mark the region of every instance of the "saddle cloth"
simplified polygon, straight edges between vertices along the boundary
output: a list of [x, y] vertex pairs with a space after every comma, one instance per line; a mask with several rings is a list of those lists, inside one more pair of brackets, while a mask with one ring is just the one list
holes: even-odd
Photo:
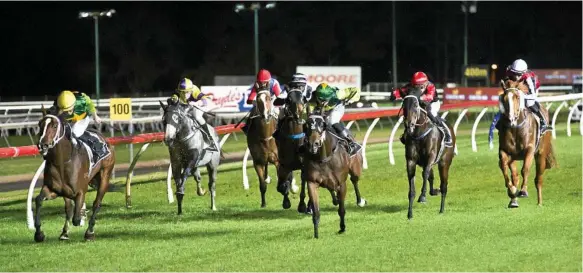
[[111, 154], [111, 152], [108, 147], [106, 142], [101, 140], [95, 132], [86, 131], [82, 136], [76, 139], [83, 144], [81, 145], [86, 149], [90, 163], [89, 172], [90, 174], [95, 165], [96, 165], [103, 159]]

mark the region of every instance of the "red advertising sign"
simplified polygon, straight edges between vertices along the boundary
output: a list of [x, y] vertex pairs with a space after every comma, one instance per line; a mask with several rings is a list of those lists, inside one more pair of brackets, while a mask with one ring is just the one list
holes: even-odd
[[468, 102], [473, 101], [498, 101], [498, 97], [502, 90], [501, 88], [492, 88], [487, 87], [483, 88], [444, 88], [443, 101], [445, 104], [456, 103]]
[[540, 81], [541, 85], [572, 85], [574, 80], [577, 75], [583, 75], [583, 70], [579, 69], [535, 69], [531, 70], [537, 75]]

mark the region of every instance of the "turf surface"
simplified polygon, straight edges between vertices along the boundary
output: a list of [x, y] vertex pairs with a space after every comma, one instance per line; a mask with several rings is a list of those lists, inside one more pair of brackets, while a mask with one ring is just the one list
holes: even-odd
[[[537, 207], [533, 179], [528, 182], [531, 197], [519, 200], [520, 209], [507, 209], [508, 200], [502, 176], [497, 166], [497, 147], [491, 151], [487, 149], [486, 136], [482, 133], [478, 139], [479, 152], [473, 154], [468, 136], [458, 144], [459, 154], [454, 160], [450, 173], [450, 184], [445, 214], [439, 215], [439, 197], [429, 197], [426, 205], [415, 203], [413, 220], [407, 221], [407, 186], [403, 146], [395, 144], [395, 167], [388, 163], [387, 144], [370, 145], [367, 151], [369, 169], [365, 170], [360, 184], [362, 196], [368, 200], [368, 206], [361, 208], [356, 207], [353, 187], [349, 185], [346, 220], [348, 232], [338, 236], [338, 217], [327, 190], [320, 190], [322, 213], [319, 239], [313, 239], [312, 217], [296, 213], [298, 197], [294, 196], [291, 210], [281, 210], [281, 197], [273, 183], [268, 187], [267, 208], [261, 209], [258, 185], [253, 169], [249, 168], [251, 189], [247, 192], [241, 188], [242, 173], [239, 168], [222, 172], [218, 175], [217, 212], [211, 212], [209, 196], [197, 197], [192, 178], [188, 181], [183, 216], [176, 216], [176, 205], [167, 203], [162, 173], [138, 177], [132, 191], [133, 209], [125, 209], [124, 194], [113, 192], [107, 194], [96, 225], [96, 241], [87, 243], [82, 240], [85, 228], [73, 227], [70, 241], [60, 243], [58, 239], [64, 220], [63, 203], [61, 199], [45, 202], [42, 211], [43, 227], [48, 239], [43, 244], [34, 243], [32, 231], [27, 230], [25, 220], [25, 191], [0, 193], [0, 271], [577, 271], [581, 272], [581, 220], [582, 138], [576, 132], [569, 139], [562, 129], [554, 142], [560, 167], [546, 172], [544, 188], [544, 207]], [[416, 187], [419, 195], [422, 180], [418, 176]], [[94, 198], [95, 191], [88, 194], [88, 206]]]

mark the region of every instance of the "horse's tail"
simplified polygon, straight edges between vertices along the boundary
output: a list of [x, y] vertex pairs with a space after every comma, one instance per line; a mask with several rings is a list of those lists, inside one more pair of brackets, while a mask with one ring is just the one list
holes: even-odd
[[550, 150], [546, 156], [545, 161], [546, 159], [546, 169], [550, 169], [554, 167], [558, 168], [559, 166], [557, 161], [556, 158], [553, 146], [551, 142], [549, 148]]

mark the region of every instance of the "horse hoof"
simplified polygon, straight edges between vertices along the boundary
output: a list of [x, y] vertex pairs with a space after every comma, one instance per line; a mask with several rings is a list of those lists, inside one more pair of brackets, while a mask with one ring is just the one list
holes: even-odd
[[212, 211], [217, 211], [217, 208], [213, 206], [211, 208]]
[[297, 209], [299, 213], [305, 213], [307, 212], [307, 208], [305, 204], [299, 203], [301, 204], [299, 204]]
[[40, 231], [41, 232], [35, 232], [34, 238], [35, 242], [42, 242], [46, 239], [45, 238], [44, 232]]
[[285, 199], [283, 202], [282, 207], [285, 209], [289, 209], [291, 207], [291, 203], [289, 199]]
[[202, 189], [201, 189], [197, 191], [197, 195], [200, 196], [204, 196], [206, 193], [206, 191]]
[[86, 232], [84, 237], [85, 241], [94, 241], [95, 239], [95, 234], [93, 233]]
[[364, 207], [367, 203], [367, 201], [363, 198], [361, 198], [361, 200], [357, 205], [360, 207]]
[[69, 234], [67, 234], [64, 233], [60, 235], [59, 240], [68, 240], [70, 239], [68, 235]]
[[342, 234], [346, 232], [344, 231], [346, 230], [342, 229], [338, 231], [338, 234]]
[[432, 189], [434, 190], [430, 190], [430, 195], [432, 196], [436, 196], [440, 194], [440, 190], [438, 189]]
[[333, 204], [334, 206], [338, 206], [339, 202], [337, 200], [333, 200]]
[[80, 226], [81, 224], [81, 220], [80, 218], [78, 219], [73, 218], [72, 222], [74, 226]]
[[515, 201], [510, 201], [509, 205], [508, 203], [508, 208], [518, 208], [519, 206], [518, 202], [514, 200]]
[[418, 203], [422, 203], [425, 204], [426, 202], [426, 197], [424, 196], [420, 196], [418, 200]]
[[266, 204], [261, 204], [260, 208], [261, 207], [262, 208], [266, 208]]
[[521, 191], [518, 193], [518, 197], [521, 198], [527, 198], [528, 196], [528, 192], [526, 191]]

